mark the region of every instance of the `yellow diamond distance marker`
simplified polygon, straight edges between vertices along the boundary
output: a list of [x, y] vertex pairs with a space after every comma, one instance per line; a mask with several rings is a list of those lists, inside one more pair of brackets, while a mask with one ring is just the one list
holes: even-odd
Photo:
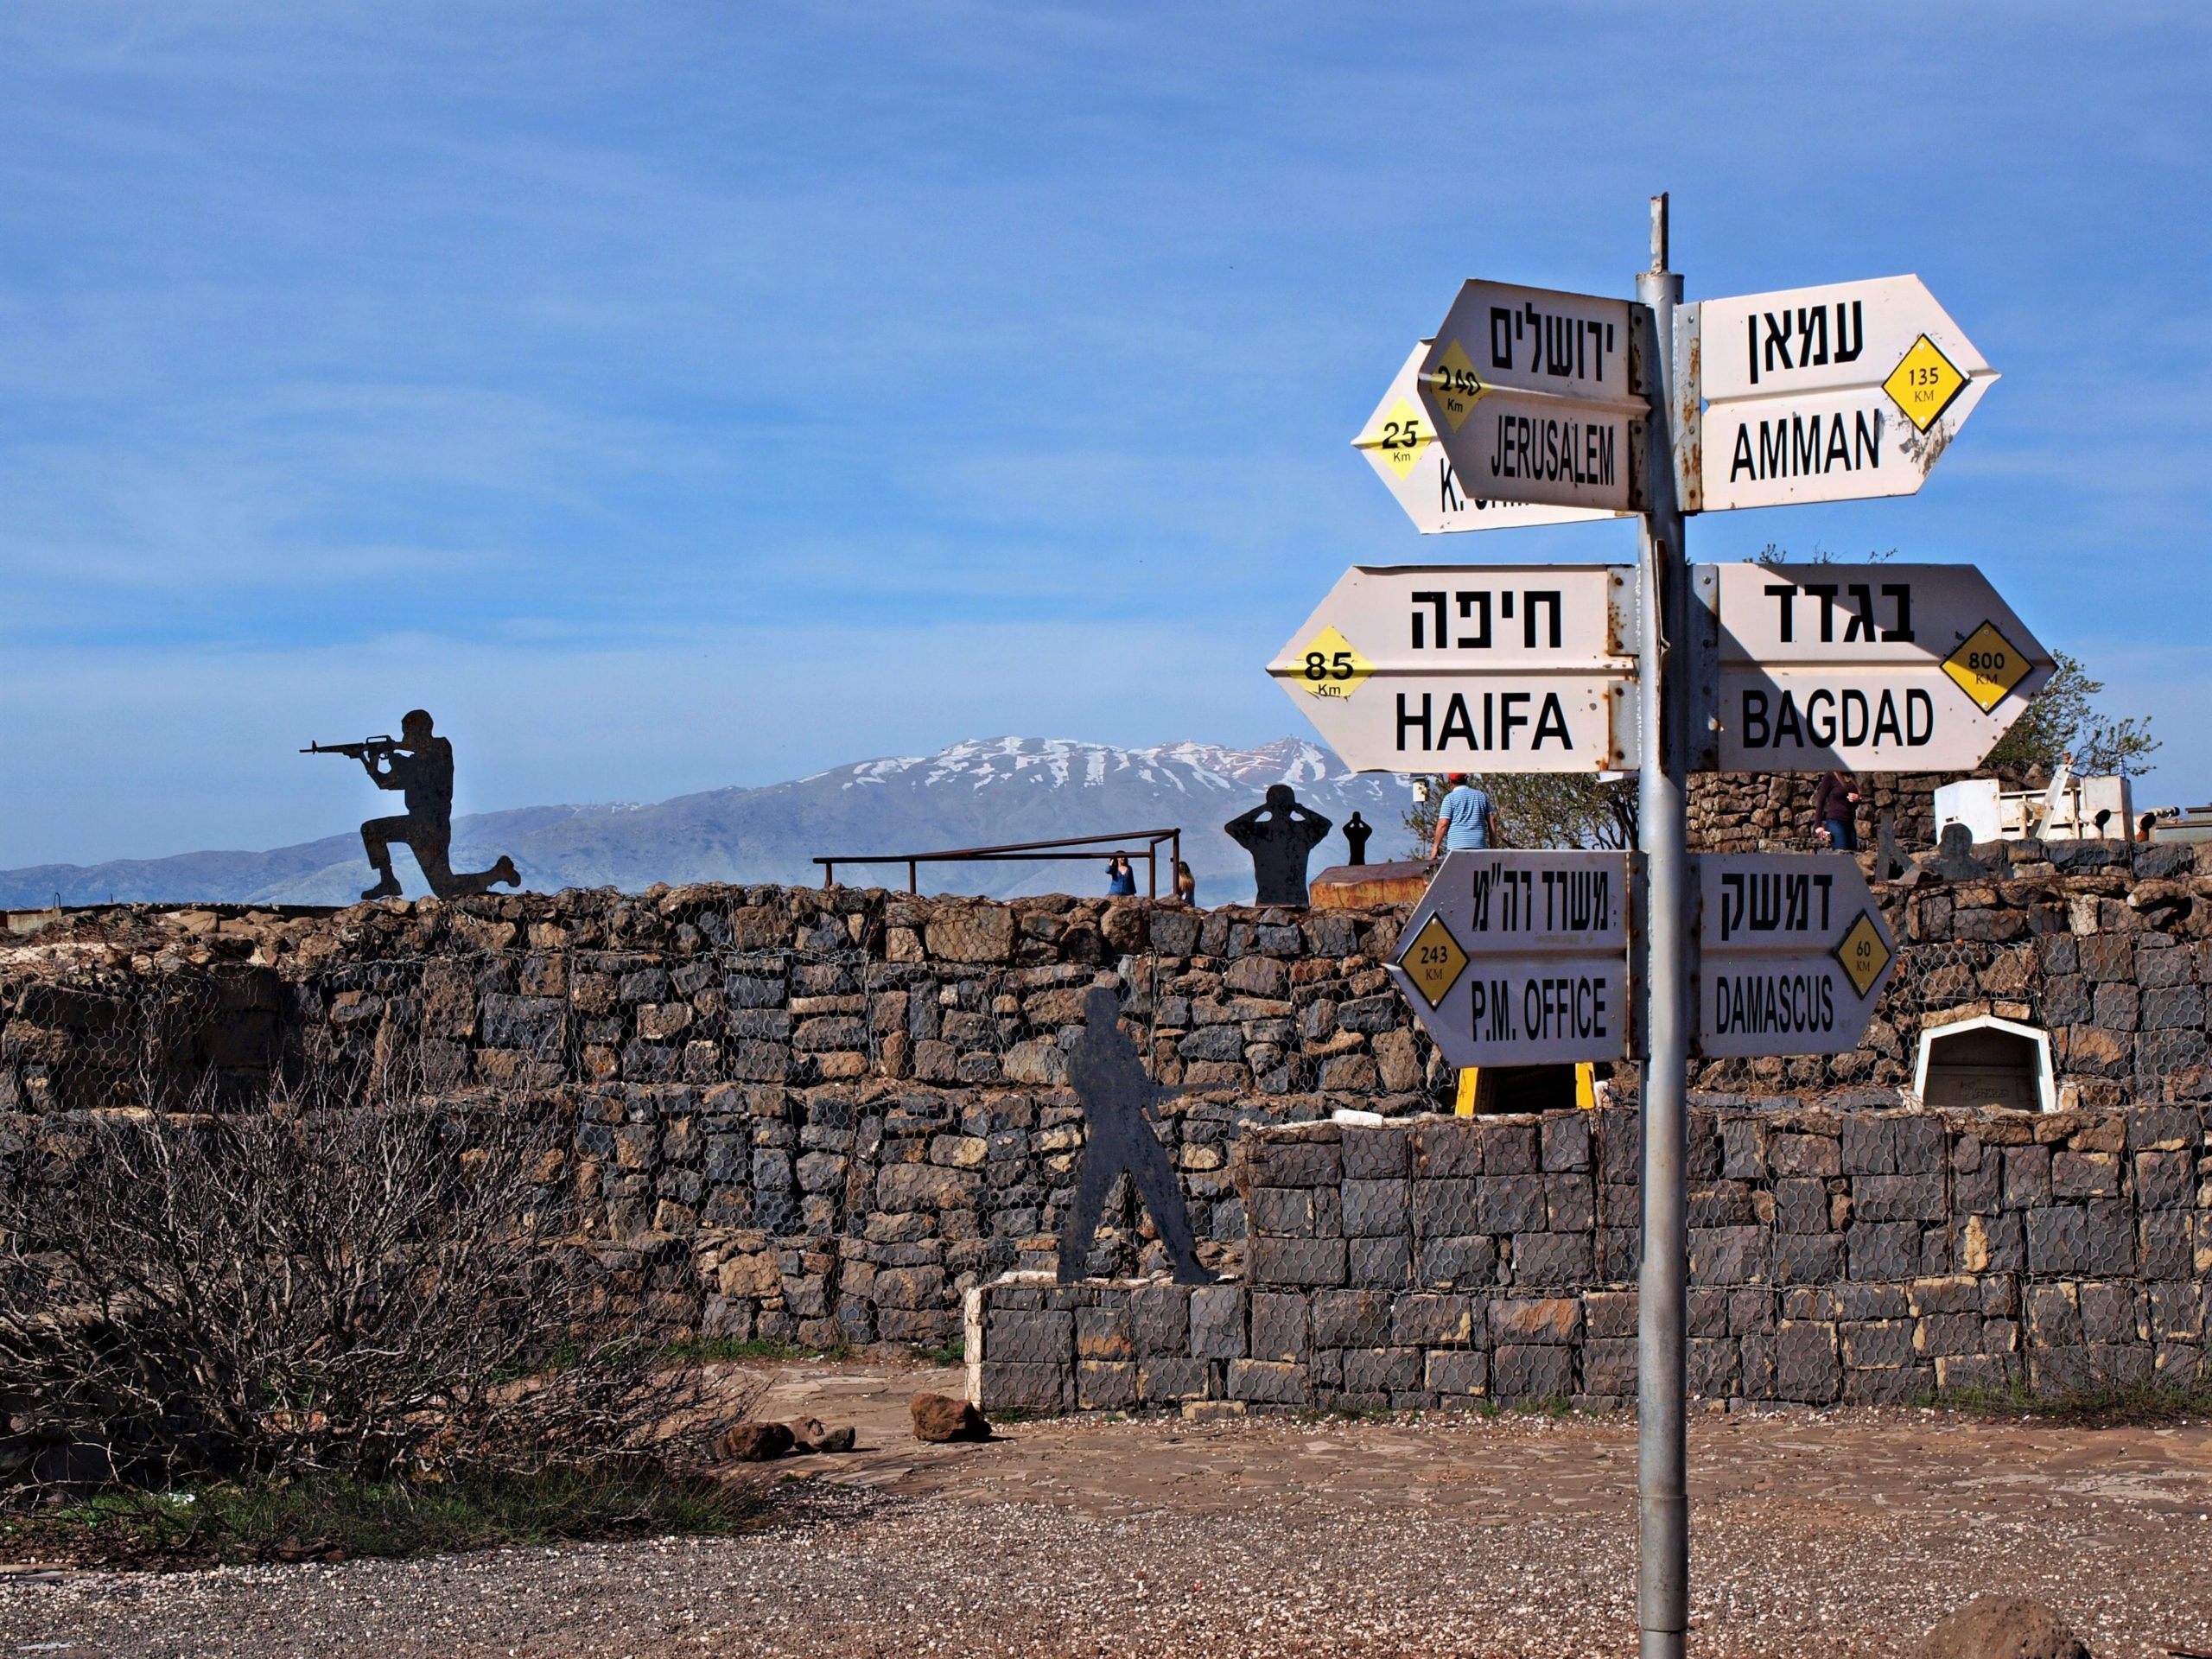
[[1834, 956], [1859, 996], [1866, 996], [1888, 963], [1891, 954], [1870, 912], [1863, 910], [1836, 948]]
[[1985, 621], [1943, 662], [1944, 671], [1985, 714], [1991, 712], [2028, 673], [2031, 664], [1993, 626]]
[[1354, 441], [1355, 447], [1375, 452], [1402, 480], [1408, 476], [1433, 438], [1427, 423], [1406, 399], [1400, 398], [1385, 412], [1377, 425]]
[[1884, 383], [1884, 389], [1919, 431], [1925, 433], [1966, 387], [1969, 380], [1924, 334], [1921, 334]]
[[1456, 340], [1450, 341], [1432, 371], [1422, 378], [1429, 388], [1436, 407], [1455, 433], [1459, 429], [1473, 409], [1475, 403], [1490, 390], [1476, 373], [1471, 361]]
[[1437, 1007], [1465, 968], [1468, 957], [1439, 917], [1433, 914], [1398, 961], [1433, 1009]]
[[1375, 672], [1374, 664], [1355, 648], [1332, 625], [1318, 632], [1298, 653], [1292, 682], [1318, 697], [1338, 699], [1348, 697]]

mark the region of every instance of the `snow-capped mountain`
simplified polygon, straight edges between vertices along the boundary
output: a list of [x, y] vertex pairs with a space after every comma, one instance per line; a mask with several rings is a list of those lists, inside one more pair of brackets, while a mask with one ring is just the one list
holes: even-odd
[[[889, 855], [1179, 826], [1203, 903], [1249, 899], [1253, 888], [1249, 860], [1219, 829], [1280, 781], [1339, 826], [1356, 810], [1375, 830], [1370, 858], [1389, 858], [1405, 846], [1406, 783], [1383, 774], [1351, 775], [1323, 747], [1294, 738], [1243, 751], [1191, 741], [1135, 749], [1068, 740], [1007, 737], [959, 742], [930, 755], [877, 758], [766, 787], [723, 789], [653, 804], [534, 807], [465, 817], [455, 822], [454, 866], [477, 868], [509, 852], [533, 890], [610, 885], [633, 891], [659, 881], [819, 882], [815, 855]], [[209, 852], [84, 867], [57, 865], [0, 872], [0, 906], [117, 900], [347, 903], [372, 879], [349, 825], [327, 839], [265, 853]], [[1103, 891], [1103, 862], [923, 866], [923, 890], [996, 894]], [[903, 865], [840, 869], [843, 884], [903, 886]], [[1344, 841], [1335, 832], [1313, 854], [1314, 869], [1344, 860]], [[423, 889], [404, 855], [397, 865], [410, 893]]]

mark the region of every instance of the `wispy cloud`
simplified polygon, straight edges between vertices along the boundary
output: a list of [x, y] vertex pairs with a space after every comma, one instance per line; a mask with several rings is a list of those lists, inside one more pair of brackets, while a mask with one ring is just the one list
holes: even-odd
[[2006, 375], [1925, 493], [1910, 502], [1711, 516], [1692, 532], [1700, 556], [1735, 557], [1770, 542], [1980, 561], [2037, 629], [2181, 655], [2212, 632], [2212, 593], [2188, 579], [2208, 526], [2190, 442], [2212, 414], [2205, 74], [2212, 22], [2185, 6], [1879, 3], [1834, 20], [1746, 1], [1679, 16], [1592, 0], [1537, 8], [813, 3], [766, 8], [82, 3], [0, 13], [0, 687], [36, 717], [10, 731], [0, 839], [85, 855], [322, 823], [329, 785], [273, 760], [306, 715], [340, 729], [434, 695], [504, 735], [472, 765], [486, 804], [598, 794], [647, 797], [1042, 722], [1109, 739], [1266, 737], [1293, 728], [1259, 666], [1348, 563], [1618, 556], [1619, 526], [1438, 543], [1415, 538], [1345, 445], [1402, 353], [1469, 273], [1620, 292], [1643, 256], [1643, 195], [1670, 187], [1693, 296], [1917, 269]]

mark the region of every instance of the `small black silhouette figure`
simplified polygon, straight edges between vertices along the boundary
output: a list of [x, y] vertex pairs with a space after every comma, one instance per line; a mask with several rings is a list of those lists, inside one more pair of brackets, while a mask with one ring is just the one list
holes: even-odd
[[318, 753], [332, 749], [354, 755], [379, 789], [404, 792], [407, 813], [372, 819], [360, 826], [365, 853], [381, 880], [361, 895], [369, 900], [400, 896], [402, 890], [394, 873], [390, 848], [394, 841], [410, 847], [433, 893], [442, 899], [481, 893], [499, 881], [519, 888], [519, 875], [510, 856], [503, 854], [493, 868], [482, 872], [454, 873], [449, 863], [454, 763], [450, 741], [435, 735], [431, 715], [417, 709], [404, 715], [398, 740], [377, 740], [359, 745], [318, 746]]
[[1291, 786], [1279, 783], [1268, 787], [1263, 804], [1227, 823], [1224, 830], [1253, 856], [1256, 881], [1256, 902], [1262, 906], [1306, 906], [1309, 901], [1306, 877], [1307, 855], [1331, 830], [1332, 822], [1297, 802]]
[[1342, 828], [1349, 849], [1349, 865], [1363, 866], [1366, 862], [1366, 845], [1373, 831], [1356, 810]]
[[1083, 1278], [1105, 1198], [1117, 1176], [1127, 1172], [1173, 1262], [1174, 1278], [1182, 1284], [1215, 1283], [1215, 1279], [1197, 1260], [1188, 1211], [1164, 1148], [1150, 1126], [1146, 1109], [1178, 1091], [1154, 1084], [1146, 1074], [1134, 1043], [1119, 1029], [1119, 1002], [1111, 988], [1096, 985], [1085, 997], [1086, 1030], [1069, 1057], [1069, 1073], [1084, 1110], [1088, 1131], [1081, 1158], [1075, 1199], [1064, 1222], [1058, 1257], [1058, 1282], [1073, 1283]]

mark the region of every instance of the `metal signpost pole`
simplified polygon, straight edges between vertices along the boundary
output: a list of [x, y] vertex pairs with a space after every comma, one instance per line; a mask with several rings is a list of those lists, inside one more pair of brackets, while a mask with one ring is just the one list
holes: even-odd
[[1645, 988], [1648, 1046], [1643, 1089], [1643, 1244], [1639, 1281], [1639, 1621], [1643, 1659], [1682, 1659], [1688, 1622], [1685, 1353], [1687, 1254], [1685, 1187], [1686, 1084], [1692, 1011], [1687, 1007], [1689, 889], [1686, 837], [1684, 694], [1688, 569], [1675, 468], [1674, 318], [1682, 279], [1669, 270], [1667, 196], [1651, 199], [1651, 268], [1636, 278], [1636, 292], [1652, 325], [1643, 336], [1643, 389], [1649, 401], [1644, 459], [1645, 499], [1640, 539], [1640, 705], [1643, 736], [1639, 777], [1638, 833], [1648, 878]]

